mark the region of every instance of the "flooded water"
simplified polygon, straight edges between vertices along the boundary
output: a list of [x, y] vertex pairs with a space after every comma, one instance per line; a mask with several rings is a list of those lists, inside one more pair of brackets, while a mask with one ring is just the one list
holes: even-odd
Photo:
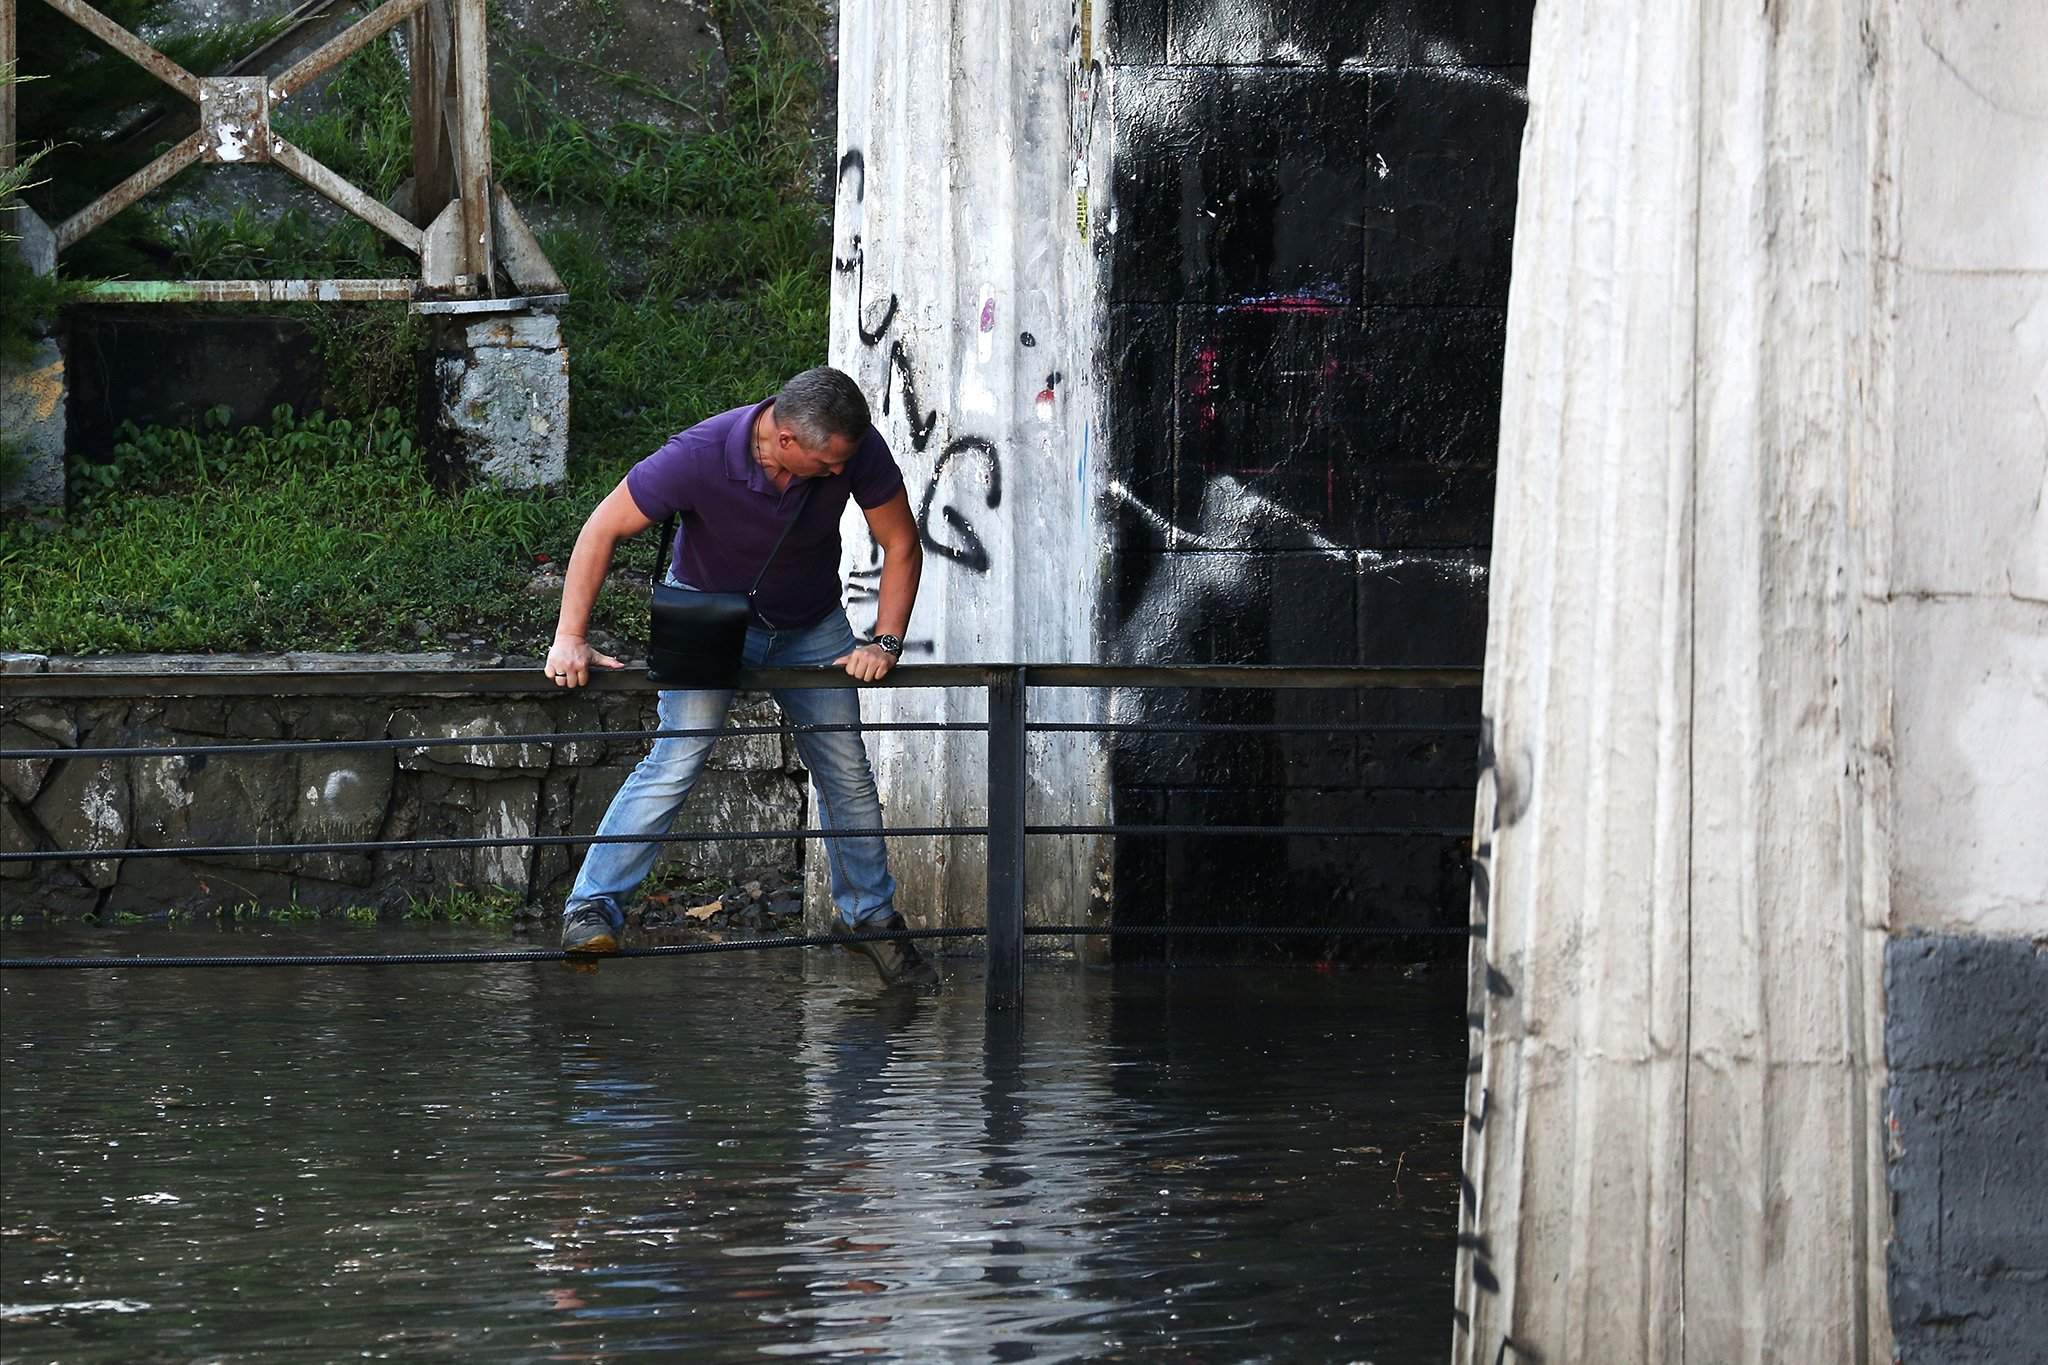
[[[1393, 968], [1365, 972], [1031, 968], [1023, 1010], [988, 1028], [976, 960], [953, 960], [937, 997], [885, 995], [826, 955], [778, 952], [616, 962], [582, 975], [557, 965], [0, 973], [0, 1356], [9, 1361], [615, 1360], [862, 1356], [884, 1360], [1417, 1361], [1448, 1350], [1463, 1057], [1463, 989], [1452, 967], [1412, 980]], [[501, 945], [482, 932], [328, 928], [6, 932], [6, 956], [85, 952], [391, 951]]]

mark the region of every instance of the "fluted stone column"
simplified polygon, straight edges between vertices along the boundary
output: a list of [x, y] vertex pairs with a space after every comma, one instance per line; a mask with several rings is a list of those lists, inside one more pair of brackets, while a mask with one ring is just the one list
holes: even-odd
[[1887, 889], [1886, 617], [1871, 592], [1887, 557], [1890, 446], [1886, 425], [1890, 0], [1547, 0], [1537, 11], [1511, 293], [1491, 598], [1474, 912], [1486, 931], [1476, 943], [1455, 1356], [1459, 1361], [1856, 1361], [1886, 1358], [1880, 999]]

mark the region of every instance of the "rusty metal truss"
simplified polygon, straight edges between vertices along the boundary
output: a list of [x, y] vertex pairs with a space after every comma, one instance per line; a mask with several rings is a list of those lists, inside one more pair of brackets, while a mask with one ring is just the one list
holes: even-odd
[[[194, 164], [274, 164], [350, 214], [375, 228], [419, 261], [418, 278], [255, 280], [104, 281], [89, 293], [96, 301], [233, 303], [409, 301], [426, 312], [558, 305], [566, 289], [513, 203], [491, 179], [485, 0], [386, 0], [279, 74], [195, 75], [82, 0], [43, 1], [197, 106], [198, 126], [145, 166], [52, 229], [59, 254]], [[275, 131], [271, 115], [310, 83], [404, 23], [411, 70], [412, 176], [389, 203], [378, 200]], [[13, 165], [16, 131], [14, 87], [0, 88], [0, 170]], [[17, 0], [0, 0], [0, 70], [14, 68]], [[293, 17], [329, 22], [338, 4], [324, 0]]]

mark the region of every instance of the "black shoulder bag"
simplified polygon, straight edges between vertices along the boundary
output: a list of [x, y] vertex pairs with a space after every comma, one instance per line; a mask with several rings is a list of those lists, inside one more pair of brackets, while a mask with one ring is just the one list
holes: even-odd
[[665, 523], [651, 598], [649, 678], [668, 687], [723, 689], [735, 687], [741, 668], [746, 631], [753, 614], [753, 598], [793, 526], [806, 508], [812, 485], [808, 480], [799, 502], [753, 584], [746, 593], [701, 591], [667, 584], [673, 540], [680, 518], [673, 516]]

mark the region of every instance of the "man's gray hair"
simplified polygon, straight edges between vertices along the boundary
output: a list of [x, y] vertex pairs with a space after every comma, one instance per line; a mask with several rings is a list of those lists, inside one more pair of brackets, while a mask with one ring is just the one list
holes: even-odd
[[872, 424], [869, 404], [852, 378], [836, 368], [821, 366], [801, 372], [787, 382], [775, 397], [775, 419], [778, 425], [792, 431], [807, 449], [822, 448], [831, 436], [843, 436], [858, 443]]

